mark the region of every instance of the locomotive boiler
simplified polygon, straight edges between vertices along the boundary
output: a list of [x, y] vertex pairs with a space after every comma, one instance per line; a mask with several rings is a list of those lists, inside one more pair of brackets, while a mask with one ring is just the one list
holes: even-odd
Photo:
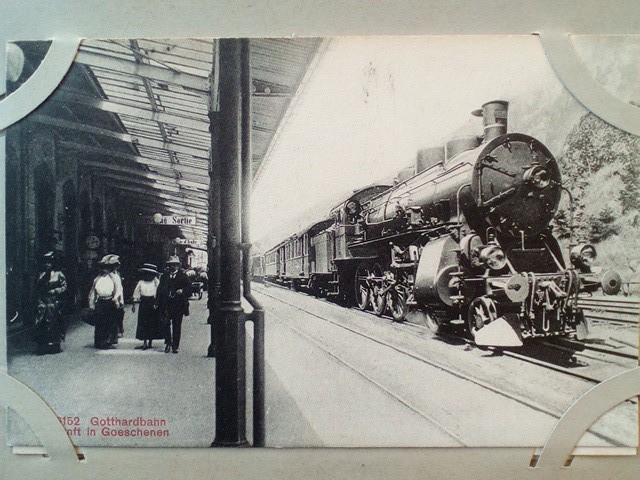
[[388, 312], [396, 321], [402, 321], [411, 310], [421, 312], [431, 329], [438, 330], [446, 323], [463, 323], [477, 345], [520, 346], [524, 338], [565, 334], [586, 329], [584, 317], [577, 304], [579, 294], [601, 288], [608, 294], [618, 293], [621, 278], [614, 272], [594, 273], [591, 268], [596, 255], [594, 246], [571, 242], [570, 266], [565, 264], [562, 252], [550, 226], [561, 197], [562, 180], [556, 159], [541, 142], [525, 134], [507, 132], [508, 102], [491, 101], [472, 113], [483, 118], [484, 132], [482, 137], [465, 137], [452, 140], [444, 146], [420, 151], [414, 168], [401, 171], [394, 186], [374, 186], [360, 189], [331, 211], [331, 226], [305, 231], [307, 248], [298, 249], [308, 255], [305, 287], [317, 295], [324, 294], [382, 315]]

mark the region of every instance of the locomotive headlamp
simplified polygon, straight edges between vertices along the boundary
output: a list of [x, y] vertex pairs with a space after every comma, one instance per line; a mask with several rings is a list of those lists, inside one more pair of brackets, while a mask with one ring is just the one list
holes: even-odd
[[546, 168], [539, 165], [530, 168], [524, 173], [523, 180], [528, 183], [539, 189], [544, 189], [551, 183], [551, 179], [549, 173]]
[[500, 270], [506, 266], [507, 260], [506, 256], [504, 252], [500, 247], [494, 245], [486, 247], [481, 251], [480, 255], [480, 259], [485, 266], [493, 270]]
[[579, 244], [571, 249], [570, 254], [570, 260], [574, 266], [581, 269], [585, 268], [589, 268], [594, 262], [597, 257], [597, 253], [595, 247], [589, 244]]

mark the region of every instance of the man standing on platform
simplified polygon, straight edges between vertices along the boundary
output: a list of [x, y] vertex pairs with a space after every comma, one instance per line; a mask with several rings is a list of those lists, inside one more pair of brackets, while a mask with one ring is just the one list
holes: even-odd
[[180, 267], [180, 262], [178, 256], [171, 256], [166, 263], [169, 268], [169, 270], [162, 274], [157, 291], [157, 303], [162, 316], [162, 323], [164, 326], [166, 334], [165, 339], [165, 353], [169, 352], [178, 353], [180, 341], [182, 321], [184, 315], [189, 315], [189, 302], [191, 282], [185, 272]]

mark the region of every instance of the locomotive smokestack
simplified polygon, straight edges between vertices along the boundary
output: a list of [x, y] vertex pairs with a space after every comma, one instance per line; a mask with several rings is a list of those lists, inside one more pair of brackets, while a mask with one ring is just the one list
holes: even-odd
[[472, 112], [473, 115], [483, 117], [484, 133], [484, 143], [488, 142], [498, 137], [507, 133], [508, 102], [506, 101], [497, 100], [485, 103], [482, 108]]

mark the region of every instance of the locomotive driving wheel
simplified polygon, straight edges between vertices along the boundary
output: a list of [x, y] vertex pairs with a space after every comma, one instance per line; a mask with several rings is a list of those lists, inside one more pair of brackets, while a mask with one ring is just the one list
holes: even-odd
[[373, 287], [375, 282], [374, 277], [382, 277], [382, 269], [379, 264], [363, 263], [358, 266], [355, 278], [355, 290], [357, 307], [361, 310], [367, 310], [372, 305], [373, 291]]
[[479, 297], [474, 299], [469, 307], [468, 320], [467, 324], [468, 330], [472, 338], [475, 339], [476, 333], [486, 325], [498, 318], [496, 304], [492, 299], [485, 297]]
[[408, 312], [407, 303], [407, 294], [403, 286], [395, 286], [389, 290], [386, 296], [386, 302], [392, 317], [395, 322], [403, 322], [406, 318]]
[[373, 287], [371, 301], [374, 313], [379, 317], [383, 315], [386, 309], [386, 294], [384, 294], [384, 282], [376, 282]]

